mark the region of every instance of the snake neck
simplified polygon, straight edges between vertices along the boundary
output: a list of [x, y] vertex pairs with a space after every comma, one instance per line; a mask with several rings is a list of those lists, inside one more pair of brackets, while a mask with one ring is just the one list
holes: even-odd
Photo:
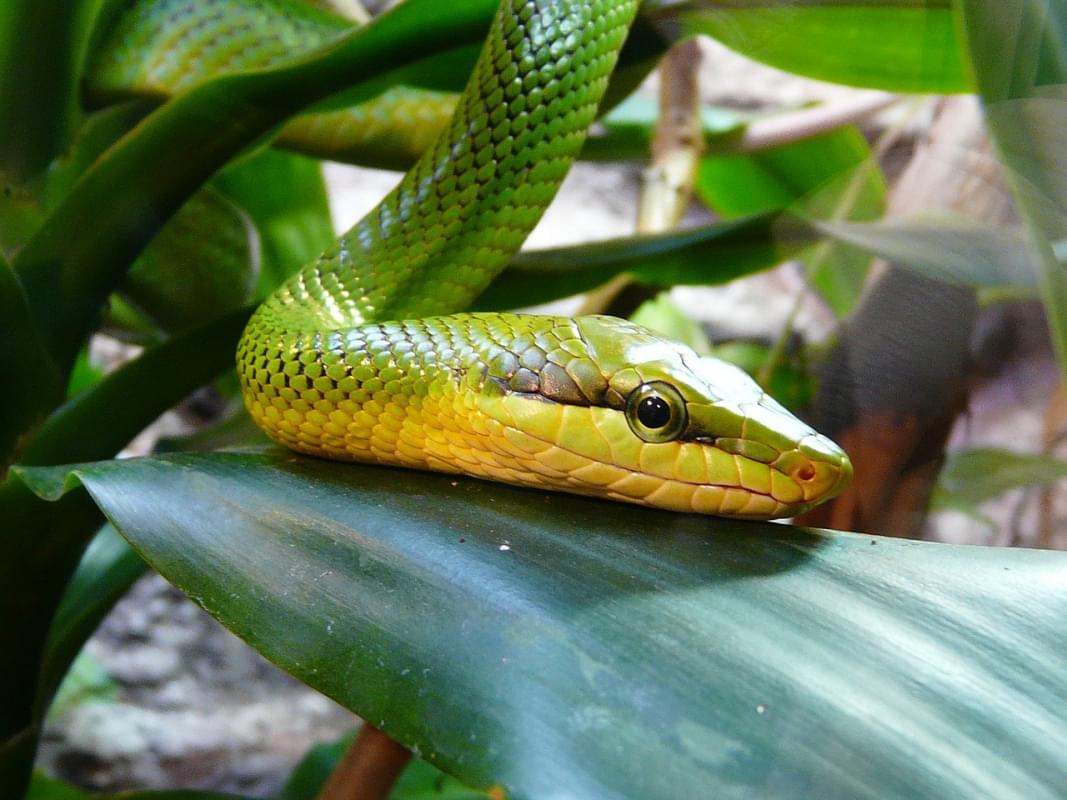
[[320, 258], [301, 271], [267, 301], [264, 320], [329, 328], [450, 313], [466, 307], [508, 262], [545, 211], [581, 147], [638, 4], [632, 0], [505, 0], [495, 17], [483, 51], [448, 128], [385, 199]]

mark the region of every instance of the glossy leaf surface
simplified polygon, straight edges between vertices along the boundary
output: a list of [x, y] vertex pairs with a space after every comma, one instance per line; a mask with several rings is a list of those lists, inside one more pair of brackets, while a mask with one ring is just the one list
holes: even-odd
[[150, 564], [276, 663], [360, 714], [426, 759], [475, 787], [503, 786], [511, 797], [544, 797], [565, 786], [575, 795], [602, 797], [774, 797], [1057, 796], [1067, 776], [1067, 709], [1061, 701], [1067, 682], [1067, 553], [938, 545], [660, 512], [440, 475], [332, 464], [270, 449], [257, 452], [163, 457], [21, 471], [37, 490], [54, 497], [79, 479]]

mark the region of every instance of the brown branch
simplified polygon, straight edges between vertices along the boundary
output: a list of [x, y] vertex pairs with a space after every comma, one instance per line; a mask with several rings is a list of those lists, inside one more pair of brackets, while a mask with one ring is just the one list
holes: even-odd
[[[639, 233], [663, 232], [676, 226], [691, 200], [696, 173], [704, 148], [704, 139], [700, 113], [699, 70], [702, 56], [697, 39], [689, 39], [672, 48], [660, 64], [659, 115], [651, 147], [651, 163], [642, 176], [642, 184], [636, 228]], [[606, 313], [629, 317], [643, 301], [658, 293], [650, 287], [633, 284], [628, 276], [620, 275], [588, 294], [579, 314]]]
[[318, 800], [387, 800], [397, 780], [411, 758], [411, 753], [384, 733], [365, 722], [355, 739], [346, 751], [318, 796]]

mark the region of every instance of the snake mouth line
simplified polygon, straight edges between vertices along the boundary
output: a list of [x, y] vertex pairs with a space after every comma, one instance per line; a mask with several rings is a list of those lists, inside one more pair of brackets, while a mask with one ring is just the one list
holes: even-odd
[[[709, 487], [742, 491], [754, 496], [762, 497], [789, 508], [805, 508], [810, 502], [805, 500], [799, 503], [792, 503], [779, 499], [770, 493], [751, 489], [739, 484], [733, 484], [713, 482], [697, 482], [675, 477], [666, 477], [639, 469], [633, 469], [610, 462], [599, 461], [560, 444], [511, 426], [506, 426], [510, 429], [551, 447], [555, 447], [579, 458], [586, 459], [592, 464], [600, 464], [613, 467], [634, 474], [661, 481], [667, 481], [695, 488], [702, 487]], [[611, 492], [611, 483], [601, 488]]]

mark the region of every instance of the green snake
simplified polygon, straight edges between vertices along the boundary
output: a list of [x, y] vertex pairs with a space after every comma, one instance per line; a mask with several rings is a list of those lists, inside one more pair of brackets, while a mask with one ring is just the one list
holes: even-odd
[[[637, 0], [503, 0], [472, 76], [448, 123], [391, 193], [328, 250], [273, 293], [254, 314], [238, 346], [237, 365], [245, 403], [256, 423], [278, 442], [294, 450], [321, 457], [441, 471], [682, 511], [752, 518], [772, 518], [796, 515], [839, 493], [851, 478], [852, 466], [843, 450], [786, 411], [740, 370], [623, 320], [601, 316], [571, 318], [502, 313], [451, 313], [467, 306], [507, 264], [541, 216], [581, 148], [638, 5]], [[256, 8], [295, 9], [293, 2], [250, 4], [244, 0], [143, 0], [120, 20], [96, 74], [98, 91], [118, 93], [138, 75], [142, 88], [182, 73], [182, 61], [159, 58], [153, 70], [127, 54], [171, 52], [229, 19], [229, 35], [213, 34], [192, 51], [240, 65], [256, 33]], [[288, 45], [322, 18], [306, 7], [270, 38], [279, 59]], [[234, 29], [227, 8], [237, 8], [250, 20]]]

